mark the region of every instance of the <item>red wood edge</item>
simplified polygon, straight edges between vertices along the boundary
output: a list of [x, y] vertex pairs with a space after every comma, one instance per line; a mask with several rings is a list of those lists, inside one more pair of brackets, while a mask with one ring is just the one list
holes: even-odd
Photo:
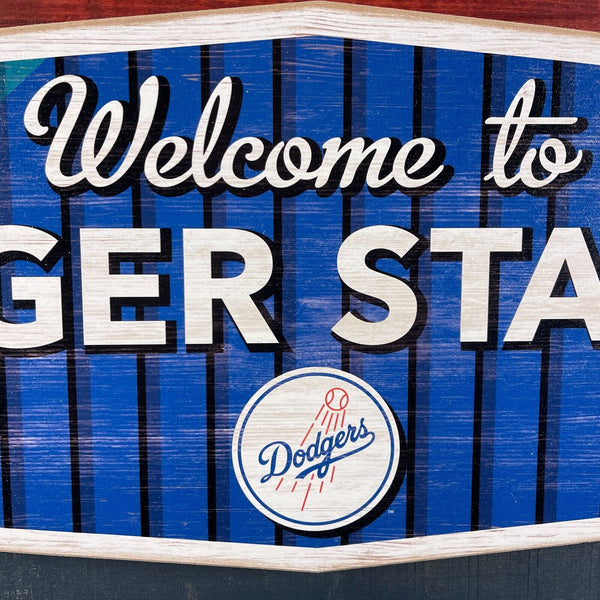
[[[298, 0], [129, 0], [125, 3], [118, 0], [13, 0], [5, 3], [0, 14], [0, 27], [62, 22], [200, 10], [265, 5], [293, 2]], [[501, 3], [480, 0], [346, 0], [347, 3], [456, 15], [471, 17], [550, 26], [600, 32], [600, 12], [596, 1], [584, 0], [574, 3], [563, 0], [541, 2], [530, 0], [505, 0]]]

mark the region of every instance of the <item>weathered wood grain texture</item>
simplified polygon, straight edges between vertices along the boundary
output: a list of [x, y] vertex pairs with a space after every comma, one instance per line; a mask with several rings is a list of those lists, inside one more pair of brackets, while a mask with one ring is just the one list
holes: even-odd
[[[0, 539], [0, 588], [5, 598], [191, 598], [256, 597], [433, 598], [599, 598], [600, 521], [595, 520], [464, 534], [331, 549], [265, 548], [261, 551], [227, 545], [106, 536], [15, 531], [2, 532]], [[540, 10], [539, 4], [511, 2], [495, 6], [485, 2], [422, 2], [372, 2], [381, 7], [405, 8], [588, 30], [600, 32], [600, 17], [595, 3], [555, 3]], [[1, 18], [1, 26], [115, 17], [257, 4], [257, 2], [146, 2], [71, 2], [59, 1], [10, 3]], [[491, 31], [525, 32], [522, 37], [535, 56], [550, 54], [559, 59], [599, 63], [600, 38], [594, 35], [554, 32], [564, 43], [551, 42], [548, 31], [523, 29], [518, 27], [486, 25], [478, 37], [459, 41], [468, 44], [490, 43]], [[270, 27], [280, 26], [269, 11], [247, 10], [255, 19], [247, 39], [272, 36]], [[5, 52], [14, 52], [37, 30], [5, 32]], [[50, 54], [56, 54], [52, 39], [64, 41], [65, 29], [39, 28], [54, 36], [32, 44], [33, 55], [45, 46]], [[321, 16], [321, 22], [330, 35], [352, 25], [349, 11], [347, 20]], [[438, 37], [427, 16], [413, 16], [421, 25], [414, 35]], [[100, 43], [113, 50], [115, 23], [107, 23], [107, 37]], [[489, 47], [490, 52], [509, 53], [515, 49], [512, 37], [502, 47]], [[206, 43], [217, 43], [222, 32], [215, 28], [207, 33]], [[288, 35], [313, 33], [297, 26], [288, 30]], [[170, 17], [159, 17], [149, 22], [175, 23]], [[386, 21], [385, 13], [374, 8], [371, 12]], [[182, 35], [173, 23], [169, 31], [176, 36]], [[441, 18], [448, 26], [459, 21]], [[138, 27], [144, 20], [134, 19], [132, 26]], [[382, 36], [390, 33], [376, 26]]]
[[[600, 64], [600, 35], [542, 27], [492, 23], [456, 17], [437, 17], [420, 13], [373, 8], [357, 8], [337, 3], [310, 2], [282, 5], [268, 9], [253, 8], [230, 11], [214, 11], [62, 25], [42, 25], [0, 31], [0, 60], [172, 46], [199, 43], [213, 44], [234, 40], [264, 39], [319, 34], [392, 42], [402, 39], [405, 44], [550, 58]], [[66, 548], [72, 556], [100, 557], [107, 554], [125, 560], [164, 560], [215, 565], [234, 563], [249, 568], [296, 568], [302, 570], [322, 570], [445, 558], [452, 556], [508, 551], [567, 543], [574, 544], [600, 540], [600, 526], [595, 520], [579, 523], [548, 525], [541, 529], [513, 530], [500, 534], [496, 531], [427, 539], [407, 540], [376, 545], [339, 548], [334, 551], [260, 547], [249, 553], [247, 547], [227, 546], [222, 551], [219, 546], [192, 542], [178, 543], [158, 540], [153, 544], [140, 539], [85, 537], [48, 533], [44, 538], [33, 532], [6, 532], [4, 549], [31, 552], [43, 546], [43, 552], [62, 555]], [[239, 22], [248, 25], [240, 31]]]
[[118, 597], [132, 600], [213, 599], [268, 599], [304, 600], [308, 598], [358, 600], [373, 598], [380, 600], [521, 600], [596, 600], [600, 595], [600, 543], [460, 558], [318, 574], [228, 567], [202, 567], [170, 564], [0, 553], [0, 574], [2, 597], [7, 600], [113, 600]]
[[600, 34], [540, 26], [503, 23], [450, 16], [439, 16], [411, 11], [400, 11], [369, 7], [355, 7], [349, 4], [317, 1], [277, 5], [268, 9], [258, 7], [221, 11], [206, 11], [72, 23], [32, 26], [3, 30], [0, 34], [0, 60], [15, 60], [187, 46], [191, 44], [219, 44], [233, 40], [241, 42], [312, 35], [323, 35], [381, 42], [432, 47], [596, 64], [600, 64]]
[[[156, 14], [185, 11], [278, 4], [281, 0], [135, 0], [125, 2], [110, 0], [21, 0], [11, 0], [3, 4], [0, 25], [4, 27], [31, 24]], [[349, 0], [353, 4], [405, 9], [443, 14], [452, 14], [480, 18], [572, 28], [590, 31], [600, 31], [600, 14], [596, 1], [587, 0], [575, 3], [565, 1], [547, 2], [509, 0], [502, 2], [459, 0]]]
[[324, 573], [357, 569], [368, 569], [412, 563], [421, 563], [474, 556], [497, 555], [518, 551], [595, 544], [600, 544], [600, 518], [577, 521], [478, 531], [322, 548], [230, 543], [126, 536], [8, 529], [0, 529], [0, 553], [36, 554], [69, 558], [109, 559], [113, 560], [218, 567], [236, 566], [241, 568], [310, 573]]

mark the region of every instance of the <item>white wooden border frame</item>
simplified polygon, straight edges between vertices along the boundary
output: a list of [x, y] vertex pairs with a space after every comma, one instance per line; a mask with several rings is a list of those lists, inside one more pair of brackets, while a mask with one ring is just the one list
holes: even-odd
[[[322, 35], [391, 43], [583, 63], [600, 65], [600, 34], [571, 30], [351, 5], [334, 2], [301, 2], [284, 5], [181, 13], [0, 29], [0, 61], [25, 60], [64, 56]], [[312, 572], [322, 572], [570, 545], [600, 542], [600, 522], [600, 518], [583, 520], [451, 534], [324, 548], [306, 548], [93, 534], [7, 529], [0, 529], [0, 552], [73, 557]]]
[[280, 546], [112, 535], [8, 529], [0, 529], [0, 553], [12, 553], [36, 555], [194, 565], [318, 573], [491, 554], [600, 542], [600, 518], [583, 520], [430, 536], [320, 548]]
[[275, 5], [110, 19], [0, 29], [0, 61], [139, 50], [320, 35], [410, 45], [595, 64], [600, 64], [600, 34], [573, 30], [391, 9], [352, 5], [335, 2], [308, 2]]

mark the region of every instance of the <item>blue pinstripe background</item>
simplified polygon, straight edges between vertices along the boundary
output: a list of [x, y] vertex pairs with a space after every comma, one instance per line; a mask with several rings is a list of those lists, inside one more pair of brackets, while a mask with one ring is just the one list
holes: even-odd
[[[559, 114], [588, 117], [589, 127], [575, 143], [596, 153], [599, 143], [598, 68], [541, 61], [325, 38], [302, 39], [83, 57], [2, 66], [0, 116], [0, 214], [2, 223], [28, 224], [72, 237], [70, 262], [60, 261], [50, 274], [73, 278], [73, 347], [68, 351], [32, 358], [1, 357], [2, 526], [317, 546], [597, 516], [600, 490], [598, 359], [584, 329], [554, 331], [548, 346], [549, 371], [543, 374], [541, 350], [462, 350], [459, 342], [460, 262], [432, 262], [428, 250], [409, 271], [392, 259], [382, 259], [381, 269], [417, 283], [428, 302], [428, 323], [416, 344], [390, 354], [365, 354], [344, 348], [329, 333], [342, 313], [344, 293], [336, 269], [336, 253], [345, 235], [366, 225], [387, 224], [410, 228], [428, 238], [430, 227], [532, 227], [534, 235], [533, 260], [501, 263], [498, 336], [501, 341], [545, 243], [548, 199], [523, 193], [510, 199], [480, 187], [482, 162], [486, 162], [482, 117], [487, 93], [490, 113], [500, 117], [522, 84], [531, 77], [544, 79], [548, 92], [544, 115], [550, 115], [550, 98], [560, 72]], [[434, 195], [412, 199], [398, 192], [379, 199], [364, 192], [347, 199], [339, 191], [324, 199], [311, 190], [289, 199], [268, 192], [248, 199], [226, 193], [211, 198], [194, 191], [169, 199], [153, 193], [145, 182], [108, 200], [91, 193], [61, 200], [48, 186], [43, 171], [46, 149], [31, 143], [23, 128], [23, 110], [34, 92], [55, 75], [60, 64], [65, 72], [83, 74], [98, 83], [100, 105], [115, 98], [129, 100], [130, 86], [152, 74], [163, 75], [171, 82], [171, 100], [163, 135], [194, 135], [205, 92], [229, 75], [241, 78], [245, 90], [236, 134], [286, 139], [300, 134], [321, 142], [336, 136], [398, 137], [403, 142], [420, 135], [442, 139], [455, 174], [449, 183]], [[346, 538], [316, 539], [280, 531], [250, 505], [237, 485], [230, 460], [231, 433], [241, 409], [255, 390], [280, 372], [307, 366], [347, 368], [377, 388], [396, 413], [408, 437], [407, 474], [396, 498], [377, 520]], [[280, 310], [290, 353], [250, 353], [227, 316], [223, 320], [223, 352], [186, 353], [183, 331], [182, 227], [244, 227], [279, 241], [284, 271], [280, 295], [265, 302], [272, 315]], [[145, 265], [144, 272], [170, 275], [171, 306], [144, 309], [144, 318], [177, 321], [177, 352], [170, 354], [86, 354], [82, 347], [78, 233], [80, 227], [133, 227], [136, 193], [141, 207], [141, 225], [172, 230], [172, 261]], [[599, 216], [596, 200], [600, 166], [594, 165], [589, 174], [556, 195], [555, 224], [594, 229]], [[37, 267], [19, 262], [2, 267], [1, 288], [4, 318], [32, 318], [28, 311], [12, 309], [8, 285], [11, 273], [39, 275]], [[346, 296], [345, 301], [377, 320], [383, 313]], [[540, 392], [546, 382], [549, 392], [540, 421]], [[477, 392], [476, 369], [482, 368], [483, 386]], [[540, 426], [547, 428], [547, 440], [539, 443]], [[127, 308], [123, 318], [136, 318]]]

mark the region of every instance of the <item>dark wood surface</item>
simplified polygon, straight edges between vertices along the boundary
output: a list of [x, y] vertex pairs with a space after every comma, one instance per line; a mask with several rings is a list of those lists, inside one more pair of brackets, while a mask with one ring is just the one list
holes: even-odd
[[600, 556], [600, 543], [519, 552], [495, 554], [320, 574], [294, 573], [279, 571], [171, 565], [113, 560], [96, 560], [9, 554], [0, 554], [0, 574], [2, 598], [8, 600], [111, 600], [236, 599], [286, 600], [329, 599], [362, 600], [369, 597], [384, 600], [454, 600], [460, 599], [527, 600], [594, 600], [600, 596], [600, 572], [597, 567]]
[[[10, 26], [138, 15], [157, 14], [172, 12], [282, 3], [290, 0], [86, 0], [6, 0], [0, 12], [0, 26]], [[541, 2], [529, 0], [505, 0], [501, 3], [484, 0], [346, 0], [351, 3], [459, 15], [465, 16], [572, 28], [600, 32], [600, 12], [597, 1], [585, 0], [574, 2], [559, 0]]]

